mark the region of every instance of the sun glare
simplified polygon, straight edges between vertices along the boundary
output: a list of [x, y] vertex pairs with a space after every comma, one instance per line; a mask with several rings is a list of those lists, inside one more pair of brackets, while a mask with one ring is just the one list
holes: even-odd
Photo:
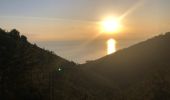
[[107, 53], [108, 55], [113, 53], [116, 52], [116, 40], [115, 40], [111, 38], [112, 39], [107, 40]]
[[119, 20], [115, 18], [111, 17], [106, 18], [104, 21], [102, 21], [101, 25], [102, 23], [102, 31], [110, 34], [115, 33], [120, 31], [120, 29], [121, 25]]

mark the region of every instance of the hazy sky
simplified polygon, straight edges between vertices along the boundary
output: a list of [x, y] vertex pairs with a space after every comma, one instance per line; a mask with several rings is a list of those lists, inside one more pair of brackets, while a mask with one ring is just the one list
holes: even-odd
[[[19, 31], [27, 36], [31, 42], [36, 42], [41, 46], [53, 50], [57, 53], [65, 57], [70, 58], [65, 56], [71, 54], [70, 60], [76, 57], [73, 52], [61, 52], [60, 49], [53, 49], [57, 47], [64, 49], [61, 46], [73, 48], [68, 43], [73, 42], [79, 41], [79, 45], [73, 43], [75, 46], [81, 46], [81, 44], [87, 44], [82, 41], [86, 42], [93, 39], [100, 31], [100, 27], [99, 22], [103, 20], [105, 17], [109, 16], [122, 17], [122, 22], [121, 22], [123, 26], [122, 31], [120, 34], [113, 35], [112, 37], [116, 38], [119, 44], [118, 48], [122, 48], [130, 45], [136, 42], [143, 40], [147, 38], [170, 30], [170, 15], [169, 11], [170, 7], [170, 0], [0, 0], [0, 27], [7, 30], [14, 28], [18, 29]], [[102, 51], [96, 50], [100, 48], [95, 47], [93, 50], [95, 51], [104, 52], [103, 42], [109, 37], [107, 34], [103, 34], [97, 38], [93, 42], [97, 43], [87, 43], [92, 47], [98, 45], [102, 45]], [[100, 53], [97, 55], [103, 56], [105, 53]], [[55, 45], [56, 41], [60, 41], [59, 42]], [[96, 55], [91, 58], [96, 58]], [[80, 48], [84, 50], [86, 48]], [[101, 44], [97, 41], [102, 42]], [[74, 47], [75, 48], [79, 47]]]

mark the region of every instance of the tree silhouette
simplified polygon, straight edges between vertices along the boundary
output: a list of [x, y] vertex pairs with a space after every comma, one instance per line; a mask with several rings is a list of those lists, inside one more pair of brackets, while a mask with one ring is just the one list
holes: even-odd
[[27, 43], [27, 37], [23, 35], [21, 35], [20, 39], [22, 43]]
[[20, 35], [19, 31], [18, 31], [15, 29], [14, 29], [9, 32], [10, 36], [14, 38], [15, 39], [20, 39]]

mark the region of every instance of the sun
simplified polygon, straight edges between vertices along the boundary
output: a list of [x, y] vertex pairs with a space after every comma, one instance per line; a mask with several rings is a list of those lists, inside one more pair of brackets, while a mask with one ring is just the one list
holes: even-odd
[[107, 17], [109, 18], [104, 19], [101, 24], [102, 26], [102, 30], [103, 32], [112, 34], [113, 33], [119, 32], [120, 30], [121, 25], [119, 20], [117, 18], [111, 17]]

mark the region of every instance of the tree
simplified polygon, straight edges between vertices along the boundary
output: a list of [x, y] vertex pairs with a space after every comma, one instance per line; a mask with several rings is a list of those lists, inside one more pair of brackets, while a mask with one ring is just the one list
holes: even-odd
[[9, 34], [11, 34], [9, 35], [15, 39], [19, 39], [20, 38], [20, 34], [19, 31], [16, 30], [16, 29], [12, 29], [14, 30], [11, 30]]
[[5, 33], [5, 31], [4, 30], [0, 28], [0, 33]]
[[20, 39], [22, 43], [27, 43], [27, 37], [23, 35], [22, 34]]

